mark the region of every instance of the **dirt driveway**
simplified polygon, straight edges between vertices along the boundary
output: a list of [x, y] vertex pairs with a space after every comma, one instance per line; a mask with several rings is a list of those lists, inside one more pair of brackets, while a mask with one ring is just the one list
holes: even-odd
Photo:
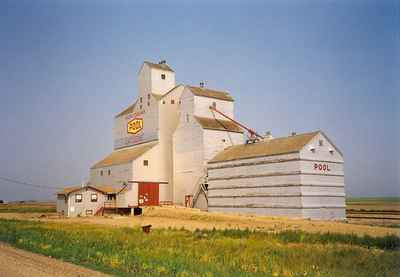
[[31, 276], [40, 277], [67, 276], [95, 277], [108, 276], [104, 274], [91, 270], [68, 263], [57, 260], [41, 255], [14, 248], [4, 243], [0, 243], [0, 277], [33, 277]]

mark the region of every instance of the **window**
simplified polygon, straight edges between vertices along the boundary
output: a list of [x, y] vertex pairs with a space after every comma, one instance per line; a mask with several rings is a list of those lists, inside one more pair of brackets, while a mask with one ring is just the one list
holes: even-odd
[[146, 95], [149, 97], [146, 98], [150, 99], [150, 94]]
[[108, 176], [112, 175], [111, 174], [111, 170], [109, 168], [108, 172]]
[[86, 215], [93, 215], [93, 210], [86, 210]]
[[189, 114], [186, 114], [186, 122], [189, 122]]
[[175, 102], [172, 98], [171, 103], [171, 104], [175, 104]]
[[216, 102], [212, 102], [212, 107], [215, 108], [216, 108]]
[[144, 166], [148, 166], [149, 164], [148, 160], [144, 160], [143, 163]]
[[164, 80], [166, 79], [166, 75], [165, 74], [161, 74], [161, 79]]
[[323, 146], [324, 142], [323, 140], [319, 140], [319, 146]]
[[103, 176], [103, 170], [100, 170], [100, 176]]
[[181, 104], [181, 100], [180, 99], [178, 103]]
[[142, 105], [140, 105], [140, 109], [142, 109]]
[[142, 103], [142, 97], [140, 97], [140, 103]]
[[91, 193], [91, 202], [97, 202], [98, 198], [98, 197], [97, 193], [93, 193], [92, 195]]
[[75, 194], [75, 202], [77, 203], [82, 202], [82, 194]]
[[222, 142], [225, 143], [227, 141], [224, 139], [222, 139]]
[[150, 106], [150, 102], [148, 100], [147, 105]]
[[166, 103], [164, 99], [162, 102], [162, 104], [165, 104]]

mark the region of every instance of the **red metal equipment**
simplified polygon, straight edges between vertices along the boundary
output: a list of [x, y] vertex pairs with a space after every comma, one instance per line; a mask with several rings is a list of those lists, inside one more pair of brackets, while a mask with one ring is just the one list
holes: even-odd
[[252, 143], [257, 141], [260, 139], [264, 139], [264, 137], [260, 135], [255, 131], [250, 128], [249, 128], [242, 124], [230, 117], [220, 111], [213, 106], [211, 106], [209, 107], [211, 111], [214, 111], [231, 121], [235, 124], [246, 130], [248, 133], [248, 143]]

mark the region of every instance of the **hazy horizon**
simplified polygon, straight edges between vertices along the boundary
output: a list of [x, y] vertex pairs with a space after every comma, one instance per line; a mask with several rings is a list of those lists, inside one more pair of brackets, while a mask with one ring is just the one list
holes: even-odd
[[[347, 196], [400, 196], [400, 111], [399, 51], [400, 5], [398, 1], [231, 1], [206, 1], [191, 5], [182, 1], [159, 2], [151, 1], [139, 2], [21, 0], [0, 2], [0, 59], [2, 66], [0, 70], [0, 116], [1, 120], [0, 153], [0, 176], [42, 186], [59, 187], [77, 184], [88, 179], [90, 166], [112, 151], [112, 125], [114, 115], [134, 101], [137, 94], [137, 72], [144, 59], [156, 62], [164, 58], [175, 71], [177, 83], [196, 85], [203, 80], [209, 88], [229, 91], [235, 99], [235, 118], [261, 133], [269, 130], [276, 137], [289, 135], [293, 131], [300, 133], [322, 129], [344, 154], [345, 164], [345, 182]], [[0, 179], [0, 200], [55, 200], [55, 190], [25, 186]]]

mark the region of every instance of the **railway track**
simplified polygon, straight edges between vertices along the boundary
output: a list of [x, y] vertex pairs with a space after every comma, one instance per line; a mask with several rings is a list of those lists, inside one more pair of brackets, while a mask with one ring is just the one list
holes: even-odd
[[355, 219], [376, 220], [385, 220], [396, 221], [400, 221], [400, 211], [396, 210], [365, 210], [347, 209], [346, 212], [346, 217], [349, 219]]

